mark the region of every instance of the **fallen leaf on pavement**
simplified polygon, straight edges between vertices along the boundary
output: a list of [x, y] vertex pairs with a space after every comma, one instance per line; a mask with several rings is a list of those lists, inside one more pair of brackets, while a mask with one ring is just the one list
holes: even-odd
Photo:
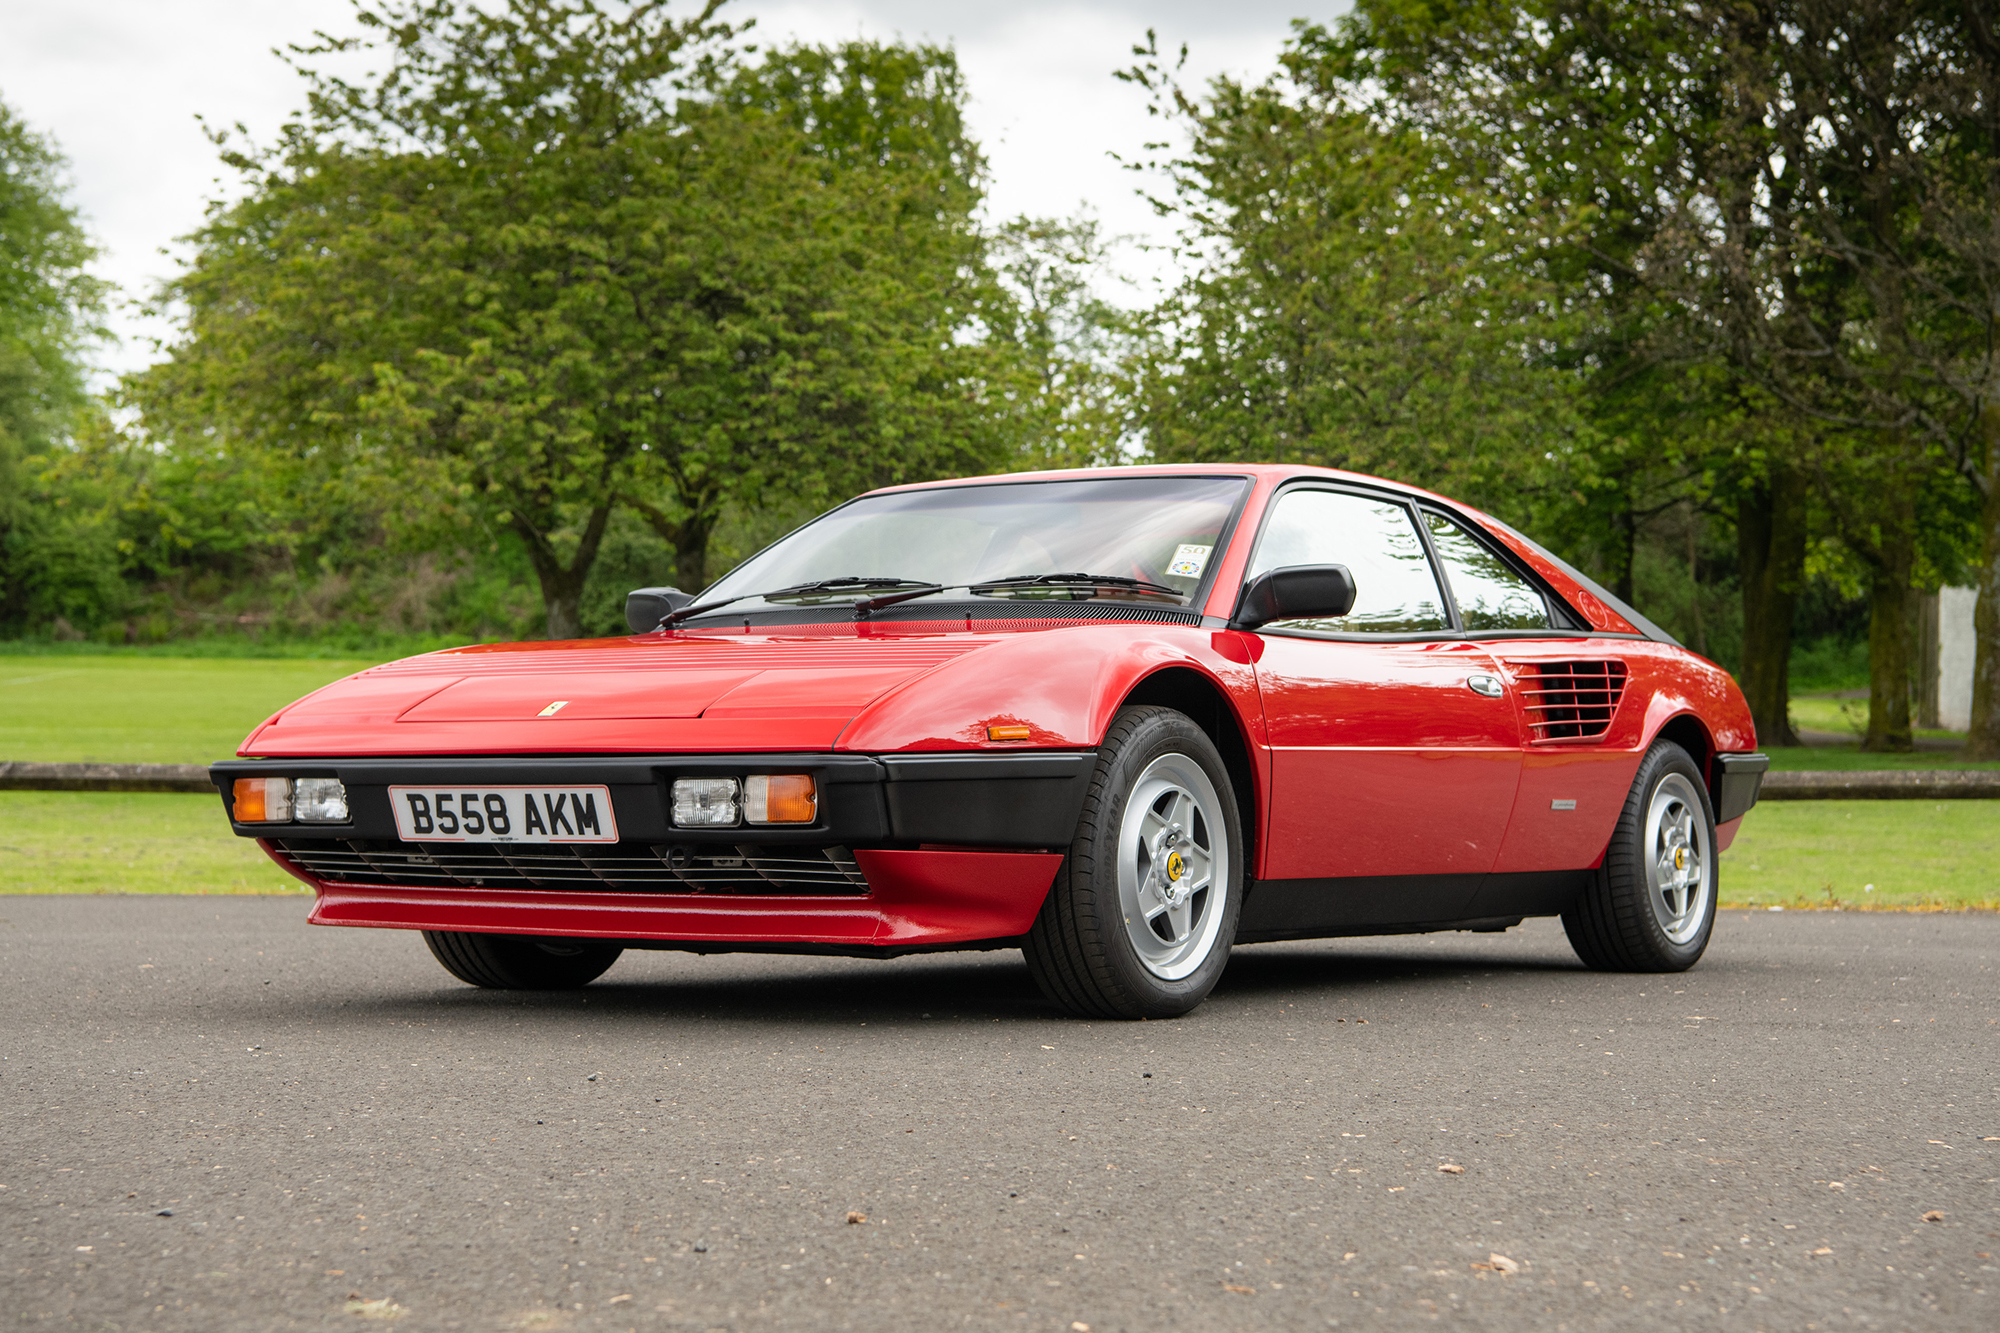
[[1831, 1247], [1819, 1247], [1810, 1252], [1815, 1256], [1828, 1255], [1832, 1253]]
[[1941, 1222], [1945, 1219], [1943, 1212], [1936, 1210], [1931, 1210], [1922, 1213], [1922, 1220], [1929, 1222]]
[[1437, 1168], [1439, 1172], [1449, 1174], [1464, 1174], [1465, 1168], [1461, 1165], [1453, 1163], [1441, 1163]]
[[1474, 1262], [1470, 1265], [1474, 1270], [1492, 1271], [1504, 1274], [1512, 1274], [1520, 1271], [1520, 1265], [1509, 1257], [1496, 1253], [1491, 1253], [1485, 1263]]
[[392, 1320], [404, 1313], [403, 1307], [386, 1298], [371, 1300], [364, 1300], [357, 1295], [351, 1295], [345, 1306], [346, 1312], [366, 1318], [381, 1320]]
[[851, 1225], [856, 1225], [865, 1223], [867, 1219], [864, 1213], [857, 1211], [850, 1211], [846, 1213], [846, 1222]]
[[631, 1301], [633, 1297], [629, 1293], [614, 1296], [608, 1299], [607, 1304], [617, 1304]]
[[1236, 1294], [1248, 1295], [1255, 1294], [1255, 1288], [1239, 1285], [1223, 1283], [1224, 1290]]

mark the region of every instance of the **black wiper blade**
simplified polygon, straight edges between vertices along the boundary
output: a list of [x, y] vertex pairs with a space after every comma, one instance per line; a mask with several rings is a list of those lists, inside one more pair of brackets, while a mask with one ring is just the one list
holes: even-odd
[[1138, 591], [1166, 594], [1179, 598], [1185, 595], [1179, 590], [1147, 580], [1127, 576], [1099, 575], [1077, 572], [1024, 575], [985, 581], [970, 586], [970, 591], [981, 592], [990, 589], [1043, 586], [1110, 586]]
[[794, 585], [774, 590], [742, 594], [705, 603], [692, 604], [671, 613], [662, 619], [660, 627], [668, 627], [694, 616], [744, 600], [806, 595], [818, 592], [829, 592], [851, 589], [898, 587], [924, 583], [920, 580], [890, 576], [842, 576]]

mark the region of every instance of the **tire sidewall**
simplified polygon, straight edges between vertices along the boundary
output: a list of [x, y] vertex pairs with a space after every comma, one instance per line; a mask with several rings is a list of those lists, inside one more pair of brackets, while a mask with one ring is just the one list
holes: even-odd
[[[1633, 791], [1633, 801], [1620, 832], [1618, 853], [1641, 898], [1641, 910], [1635, 914], [1649, 949], [1666, 970], [1684, 970], [1700, 959], [1709, 943], [1715, 922], [1719, 895], [1719, 853], [1710, 795], [1701, 771], [1687, 751], [1671, 741], [1657, 742], [1643, 761]], [[1704, 911], [1699, 931], [1683, 945], [1669, 940], [1653, 909], [1651, 884], [1645, 868], [1649, 850], [1645, 845], [1647, 815], [1661, 782], [1675, 772], [1687, 778], [1695, 793], [1708, 839], [1709, 853], [1704, 871], [1707, 880]]]
[[[1073, 867], [1087, 856], [1091, 872], [1072, 877], [1089, 881], [1074, 887], [1087, 889], [1105, 926], [1104, 957], [1118, 989], [1134, 999], [1137, 1012], [1146, 1017], [1179, 1016], [1195, 1006], [1211, 991], [1226, 966], [1241, 907], [1245, 851], [1234, 787], [1217, 751], [1205, 733], [1183, 714], [1161, 708], [1139, 721], [1121, 745], [1108, 748], [1099, 759], [1104, 768], [1101, 789], [1111, 794], [1071, 851]], [[1214, 785], [1221, 807], [1228, 855], [1223, 916], [1208, 957], [1186, 977], [1169, 982], [1148, 970], [1127, 933], [1117, 879], [1120, 833], [1135, 784], [1151, 763], [1169, 753], [1192, 759]]]

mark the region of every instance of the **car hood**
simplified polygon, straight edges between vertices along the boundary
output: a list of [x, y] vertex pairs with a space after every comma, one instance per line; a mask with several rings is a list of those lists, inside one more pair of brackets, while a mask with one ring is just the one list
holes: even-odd
[[245, 739], [242, 754], [267, 756], [445, 753], [568, 753], [613, 751], [829, 748], [848, 721], [873, 701], [952, 660], [986, 648], [1005, 635], [872, 635], [855, 631], [843, 637], [675, 634], [600, 641], [510, 644], [449, 650], [385, 664], [329, 685], [277, 714]]

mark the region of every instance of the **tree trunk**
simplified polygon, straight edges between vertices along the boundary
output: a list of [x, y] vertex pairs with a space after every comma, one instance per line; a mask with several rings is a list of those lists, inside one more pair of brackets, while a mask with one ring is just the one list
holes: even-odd
[[672, 546], [675, 553], [675, 586], [689, 593], [699, 593], [710, 581], [707, 571], [708, 545], [721, 516], [717, 495], [710, 490], [694, 494], [680, 493], [675, 498], [682, 516], [675, 520], [659, 507], [628, 497], [627, 503], [642, 516], [655, 533]]
[[511, 522], [526, 543], [539, 583], [545, 607], [546, 637], [554, 641], [583, 637], [580, 612], [581, 595], [605, 532], [613, 508], [607, 503], [592, 509], [574, 556], [566, 563], [558, 556], [546, 534], [517, 513]]
[[1618, 547], [1613, 557], [1619, 562], [1612, 588], [1617, 596], [1628, 604], [1635, 604], [1635, 569], [1638, 519], [1628, 500], [1622, 503], [1620, 510], [1614, 515], [1614, 531]]
[[1738, 510], [1738, 534], [1744, 620], [1744, 638], [1740, 680], [1761, 744], [1792, 747], [1801, 743], [1789, 719], [1789, 665], [1795, 612], [1802, 576], [1807, 540], [1808, 478], [1797, 469], [1774, 463], [1768, 477], [1745, 493]]
[[1862, 748], [1872, 752], [1910, 752], [1913, 748], [1911, 729], [1911, 614], [1917, 594], [1910, 584], [1915, 563], [1914, 498], [1906, 494], [1884, 497], [1877, 559], [1871, 564], [1869, 657], [1870, 673], [1870, 705], [1868, 725]]
[[1975, 575], [1976, 602], [1974, 607], [1975, 645], [1972, 701], [1967, 749], [1968, 757], [1987, 760], [2000, 759], [2000, 405], [1988, 405], [1981, 414], [1986, 449], [1982, 519], [1983, 535], [1981, 561]]

